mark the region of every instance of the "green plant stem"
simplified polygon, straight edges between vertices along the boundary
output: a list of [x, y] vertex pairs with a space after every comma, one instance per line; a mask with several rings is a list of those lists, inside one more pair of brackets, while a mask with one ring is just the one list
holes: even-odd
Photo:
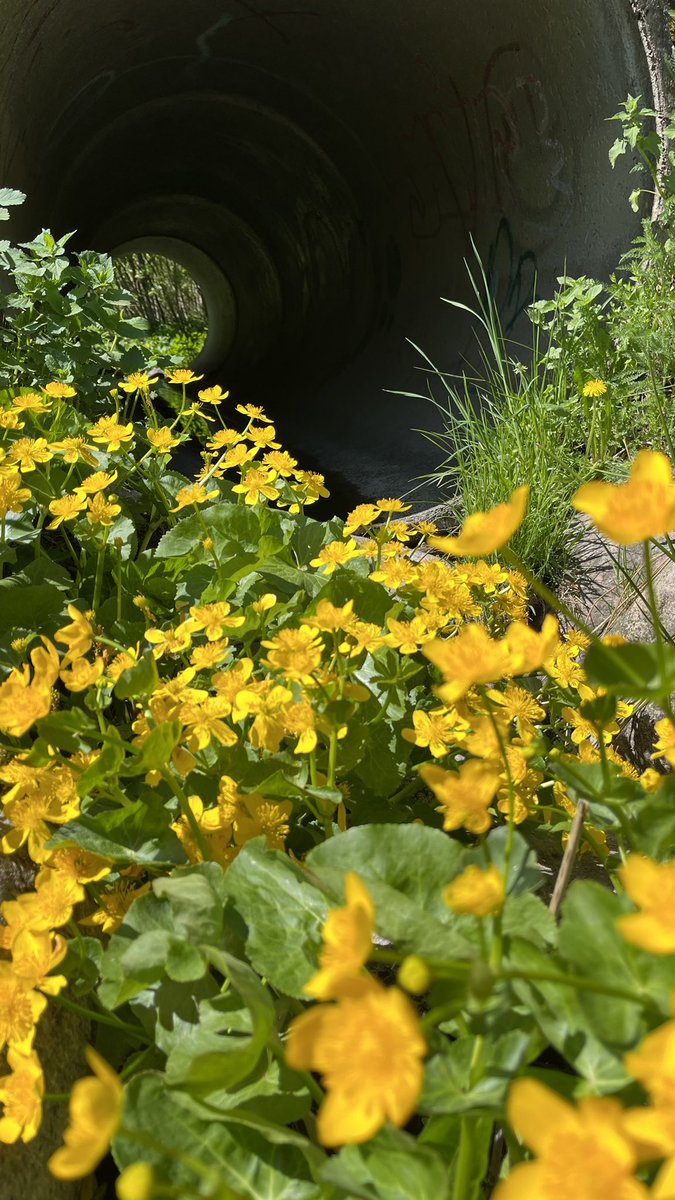
[[466, 1116], [461, 1118], [459, 1147], [455, 1164], [455, 1171], [453, 1183], [452, 1200], [474, 1200], [477, 1188], [480, 1184], [480, 1179], [476, 1167], [475, 1159], [474, 1118]]
[[668, 683], [663, 633], [658, 606], [658, 600], [655, 587], [650, 542], [646, 539], [643, 544], [645, 571], [650, 610], [654, 632], [662, 691], [661, 699], [668, 716], [673, 720], [673, 710], [670, 690]]
[[168, 785], [178, 800], [183, 814], [187, 822], [204, 861], [214, 861], [196, 818], [190, 806], [187, 798], [182, 788], [169, 769], [165, 767], [161, 772], [162, 777]]
[[102, 588], [106, 549], [109, 535], [109, 527], [104, 530], [103, 540], [98, 550], [93, 601], [92, 605], [95, 615], [100, 607]]
[[527, 982], [549, 982], [579, 989], [585, 991], [629, 1001], [644, 1007], [652, 1003], [652, 998], [648, 995], [641, 995], [630, 990], [612, 986], [581, 976], [571, 974], [566, 975], [553, 971], [520, 971], [507, 968], [499, 971], [497, 978], [504, 980], [517, 980]]
[[50, 998], [56, 1003], [68, 1009], [89, 1020], [112, 1027], [132, 1038], [150, 1046], [150, 1040], [140, 1030], [116, 1017], [90, 1009], [73, 1001], [61, 994], [56, 994]]

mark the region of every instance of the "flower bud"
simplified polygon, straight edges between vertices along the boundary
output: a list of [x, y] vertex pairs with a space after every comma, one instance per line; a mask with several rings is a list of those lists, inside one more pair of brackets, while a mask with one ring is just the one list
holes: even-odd
[[428, 990], [432, 981], [431, 973], [427, 964], [420, 956], [412, 955], [405, 958], [398, 971], [398, 983], [411, 994], [418, 995]]
[[125, 1169], [116, 1181], [116, 1189], [118, 1200], [150, 1200], [154, 1194], [155, 1184], [154, 1168], [146, 1162], [138, 1162]]

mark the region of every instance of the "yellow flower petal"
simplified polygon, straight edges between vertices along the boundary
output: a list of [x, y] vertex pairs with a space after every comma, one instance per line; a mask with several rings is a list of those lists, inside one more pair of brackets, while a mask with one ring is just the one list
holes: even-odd
[[445, 553], [457, 556], [479, 557], [494, 552], [505, 544], [518, 529], [526, 514], [530, 489], [528, 485], [522, 485], [514, 491], [509, 501], [498, 505], [486, 512], [478, 512], [470, 515], [466, 518], [460, 535], [455, 537], [429, 537], [429, 546]]

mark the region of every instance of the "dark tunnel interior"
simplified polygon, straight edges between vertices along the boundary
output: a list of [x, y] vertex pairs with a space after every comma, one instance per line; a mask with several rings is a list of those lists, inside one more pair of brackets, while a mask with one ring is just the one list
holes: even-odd
[[[105, 250], [169, 247], [199, 282], [209, 313], [209, 337], [197, 363], [208, 379], [232, 388], [238, 399], [265, 403], [286, 443], [336, 476], [353, 495], [394, 495], [437, 464], [438, 451], [413, 430], [438, 424], [432, 404], [400, 393], [425, 392], [426, 378], [415, 344], [442, 370], [456, 371], [472, 343], [469, 324], [440, 298], [470, 299], [464, 262], [474, 238], [508, 329], [532, 297], [535, 275], [543, 292], [564, 269], [595, 275], [613, 267], [635, 229], [624, 168], [612, 173], [606, 155], [614, 133], [605, 123], [629, 91], [650, 98], [650, 76], [630, 0], [571, 0], [543, 5], [522, 0], [271, 0], [107, 0], [4, 0], [0, 82], [0, 150], [3, 184], [26, 190], [29, 200], [14, 220], [14, 236], [31, 236], [44, 225], [59, 233], [76, 228], [78, 245]], [[436, 498], [428, 486], [416, 493], [422, 501]]]

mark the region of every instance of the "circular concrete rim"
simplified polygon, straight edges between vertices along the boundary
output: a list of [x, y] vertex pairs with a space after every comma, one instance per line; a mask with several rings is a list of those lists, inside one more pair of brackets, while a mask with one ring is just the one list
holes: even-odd
[[206, 311], [207, 325], [207, 337], [197, 357], [188, 365], [196, 372], [205, 372], [216, 369], [225, 361], [236, 336], [237, 314], [236, 300], [230, 283], [225, 274], [210, 256], [193, 244], [178, 238], [148, 235], [140, 236], [112, 248], [110, 252], [113, 259], [134, 253], [155, 254], [175, 261], [189, 273], [201, 293]]

